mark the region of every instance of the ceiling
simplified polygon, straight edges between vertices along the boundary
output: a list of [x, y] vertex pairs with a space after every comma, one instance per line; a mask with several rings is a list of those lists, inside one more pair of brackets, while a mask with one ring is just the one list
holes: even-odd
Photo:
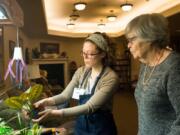
[[[17, 0], [21, 7], [24, 12], [24, 24], [23, 31], [30, 37], [43, 37], [48, 35], [68, 37], [84, 37], [93, 32], [98, 31], [102, 31], [107, 33], [113, 37], [118, 37], [123, 34], [123, 30], [128, 22], [134, 17], [140, 14], [145, 13], [157, 12], [158, 13], [164, 12], [175, 7], [180, 9], [180, 0], [128, 0], [128, 2], [134, 5], [132, 10], [128, 12], [121, 11], [120, 5], [124, 3], [126, 0], [80, 0], [87, 3], [87, 7], [85, 10], [76, 12], [80, 16], [75, 22], [75, 29], [68, 29], [66, 24], [69, 23], [70, 17], [69, 17], [73, 12], [74, 6], [73, 6], [75, 2], [79, 2], [79, 0]], [[106, 17], [111, 14], [110, 10], [113, 10], [113, 14], [117, 16], [117, 20], [114, 22], [109, 22]], [[100, 30], [97, 26], [101, 19], [105, 24], [105, 28]], [[167, 16], [171, 15], [180, 11], [173, 11], [172, 9], [171, 13], [165, 14]]]

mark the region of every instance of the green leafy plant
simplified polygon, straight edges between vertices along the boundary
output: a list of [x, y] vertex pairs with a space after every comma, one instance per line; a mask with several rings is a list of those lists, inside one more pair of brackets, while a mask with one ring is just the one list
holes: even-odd
[[13, 129], [7, 125], [7, 122], [3, 121], [2, 117], [1, 119], [0, 117], [0, 135], [12, 135]]
[[40, 135], [41, 133], [41, 127], [36, 123], [34, 124], [33, 125], [30, 131], [30, 135]]
[[[39, 125], [35, 124], [32, 123], [32, 119], [34, 114], [33, 105], [34, 100], [35, 100], [41, 95], [43, 88], [43, 86], [39, 84], [37, 84], [31, 87], [25, 92], [20, 95], [21, 96], [16, 96], [8, 98], [5, 100], [5, 104], [11, 108], [14, 109], [18, 110], [17, 117], [18, 117], [18, 121], [20, 129], [18, 132], [19, 135], [40, 135], [40, 130]], [[31, 126], [31, 128], [27, 127], [23, 121], [20, 115], [20, 112], [22, 112], [22, 110], [25, 110], [29, 116], [29, 126]]]
[[11, 108], [18, 110], [22, 110], [23, 109], [29, 113], [31, 118], [32, 118], [33, 114], [33, 101], [37, 99], [41, 94], [43, 89], [43, 86], [39, 84], [37, 84], [31, 87], [25, 92], [20, 95], [21, 96], [16, 96], [8, 98], [5, 100], [5, 104]]

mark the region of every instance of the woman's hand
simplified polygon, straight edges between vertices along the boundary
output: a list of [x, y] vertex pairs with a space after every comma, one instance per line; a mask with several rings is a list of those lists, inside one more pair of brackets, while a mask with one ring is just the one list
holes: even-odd
[[47, 106], [54, 105], [55, 103], [55, 101], [51, 98], [47, 98], [43, 99], [35, 103], [34, 102], [34, 107], [39, 109], [40, 110], [45, 110], [43, 109]]
[[23, 109], [22, 109], [21, 113], [23, 118], [26, 120], [30, 120], [29, 112], [27, 110]]
[[37, 108], [44, 108], [46, 105], [47, 107], [48, 101], [47, 97], [46, 99], [43, 99], [35, 103], [34, 102], [34, 107]]
[[43, 111], [38, 113], [39, 116], [41, 116], [37, 119], [35, 119], [31, 120], [36, 123], [38, 123], [42, 122], [51, 117], [56, 117], [61, 118], [62, 116], [62, 111], [61, 110], [57, 110], [47, 109]]

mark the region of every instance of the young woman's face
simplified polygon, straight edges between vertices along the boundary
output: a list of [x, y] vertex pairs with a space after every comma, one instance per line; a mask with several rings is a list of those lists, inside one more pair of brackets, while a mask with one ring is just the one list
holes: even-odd
[[97, 65], [102, 64], [102, 60], [104, 56], [102, 52], [101, 52], [97, 49], [96, 45], [88, 41], [87, 41], [83, 44], [82, 55], [84, 59], [85, 66], [90, 67], [95, 67]]
[[152, 47], [149, 42], [144, 41], [134, 33], [130, 33], [130, 35], [129, 33], [127, 37], [128, 43], [128, 47], [130, 51], [134, 58], [135, 59], [142, 60], [140, 59], [145, 59], [148, 53], [152, 48], [150, 47]]

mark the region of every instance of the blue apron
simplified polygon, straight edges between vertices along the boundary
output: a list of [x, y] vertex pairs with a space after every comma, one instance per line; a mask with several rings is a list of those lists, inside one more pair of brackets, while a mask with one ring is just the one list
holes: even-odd
[[[117, 132], [115, 124], [112, 113], [109, 111], [104, 111], [99, 109], [93, 113], [84, 115], [80, 115], [76, 120], [74, 135], [117, 135]], [[106, 68], [103, 68], [100, 74], [97, 78], [93, 87], [91, 91], [91, 94], [87, 95], [80, 95], [79, 104], [79, 105], [84, 104], [89, 100], [94, 93], [96, 86], [103, 73], [105, 69]], [[87, 73], [85, 73], [85, 74], [82, 81], [81, 86], [87, 75]]]

